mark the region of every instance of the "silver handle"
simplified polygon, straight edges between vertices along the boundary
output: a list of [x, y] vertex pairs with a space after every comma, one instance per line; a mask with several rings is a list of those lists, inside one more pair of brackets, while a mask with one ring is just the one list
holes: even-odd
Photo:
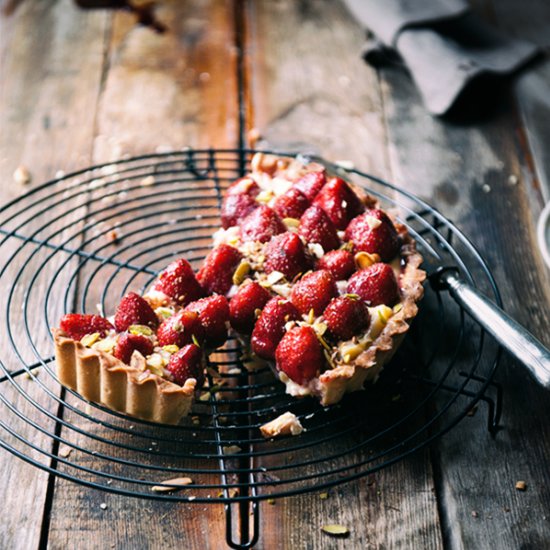
[[448, 289], [451, 295], [455, 300], [461, 306], [508, 351], [517, 359], [526, 366], [531, 374], [543, 387], [550, 389], [550, 352], [546, 347], [524, 328], [465, 281], [453, 270], [443, 270], [439, 276], [439, 282]]

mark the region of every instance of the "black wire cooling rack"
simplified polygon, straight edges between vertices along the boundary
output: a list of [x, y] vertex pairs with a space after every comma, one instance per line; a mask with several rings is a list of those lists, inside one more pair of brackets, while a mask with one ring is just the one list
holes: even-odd
[[[50, 327], [56, 326], [61, 315], [70, 311], [113, 313], [114, 306], [128, 290], [143, 291], [161, 269], [176, 257], [184, 256], [197, 268], [211, 246], [211, 235], [218, 226], [219, 205], [224, 188], [246, 171], [253, 150], [191, 150], [143, 156], [87, 169], [45, 183], [0, 209], [0, 307], [3, 315], [0, 382], [0, 447], [49, 473], [94, 488], [125, 495], [176, 502], [222, 503], [226, 506], [227, 543], [234, 548], [252, 547], [259, 537], [259, 501], [328, 488], [372, 473], [405, 457], [451, 429], [482, 399], [487, 405], [489, 431], [495, 431], [501, 412], [501, 388], [491, 380], [501, 351], [445, 293], [427, 284], [419, 316], [396, 356], [375, 385], [346, 397], [339, 405], [323, 408], [314, 400], [289, 398], [267, 368], [248, 373], [241, 363], [241, 351], [235, 338], [209, 358], [209, 390], [203, 393], [182, 426], [164, 426], [133, 419], [88, 402], [60, 385], [55, 372]], [[426, 203], [386, 182], [355, 170], [346, 170], [346, 177], [378, 197], [384, 208], [393, 210], [415, 238], [429, 274], [442, 266], [456, 266], [469, 282], [501, 305], [498, 289], [482, 257], [458, 229]], [[305, 429], [300, 436], [264, 441], [258, 427], [289, 409], [298, 416]], [[159, 493], [151, 489], [162, 480], [188, 476], [194, 482], [179, 492]], [[239, 514], [240, 535], [237, 542], [232, 531], [232, 514]]]

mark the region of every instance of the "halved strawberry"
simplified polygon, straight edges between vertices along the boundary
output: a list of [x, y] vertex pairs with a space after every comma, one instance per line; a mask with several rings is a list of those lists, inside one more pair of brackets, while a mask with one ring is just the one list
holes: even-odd
[[275, 211], [266, 205], [261, 205], [244, 218], [241, 223], [241, 241], [252, 241], [267, 242], [273, 236], [286, 231], [286, 227]]
[[299, 326], [291, 329], [284, 335], [277, 347], [276, 352], [276, 364], [278, 369], [283, 372], [292, 380], [301, 385], [305, 384], [317, 375], [320, 371], [325, 361], [321, 346], [314, 330], [308, 326]]
[[381, 209], [371, 209], [351, 221], [346, 230], [346, 238], [353, 241], [354, 247], [356, 251], [364, 251], [372, 254], [375, 253], [379, 255], [382, 261], [387, 262], [394, 258], [397, 254], [399, 250], [399, 241], [397, 232], [390, 218]]
[[349, 279], [347, 287], [347, 292], [353, 294], [357, 294], [370, 306], [375, 306], [383, 304], [390, 306], [394, 305], [399, 299], [399, 290], [396, 278], [393, 270], [390, 265], [383, 263], [376, 263], [371, 266], [357, 272]]
[[124, 333], [118, 337], [114, 351], [114, 356], [126, 364], [130, 364], [132, 355], [135, 350], [139, 351], [144, 357], [153, 353], [154, 347], [151, 339], [143, 335]]
[[223, 200], [220, 213], [222, 226], [225, 229], [237, 225], [249, 214], [254, 210], [259, 207], [259, 203], [252, 197], [246, 194], [233, 194], [231, 195], [226, 195]]
[[337, 296], [338, 292], [334, 278], [328, 270], [317, 270], [306, 275], [294, 285], [291, 295], [291, 300], [301, 314], [308, 314], [312, 308], [316, 316], [321, 315], [323, 311], [333, 297]]
[[108, 320], [98, 315], [88, 314], [77, 314], [71, 313], [63, 316], [60, 322], [60, 329], [66, 333], [71, 338], [75, 340], [80, 340], [88, 334], [99, 333], [102, 338], [111, 330], [115, 328]]
[[273, 206], [273, 208], [278, 215], [282, 218], [292, 218], [299, 219], [306, 209], [310, 206], [310, 202], [304, 194], [295, 187], [291, 188], [285, 193], [277, 198]]
[[182, 310], [177, 313], [163, 322], [159, 327], [157, 333], [158, 342], [160, 346], [171, 345], [176, 345], [180, 348], [185, 345], [193, 342], [193, 335], [200, 344], [204, 339], [204, 330], [200, 322], [198, 314], [191, 311]]
[[215, 293], [225, 295], [232, 286], [232, 280], [234, 272], [242, 257], [241, 253], [234, 247], [226, 244], [221, 244], [210, 252], [205, 259], [204, 263], [197, 275], [198, 280], [206, 291], [210, 294]]
[[193, 344], [188, 344], [172, 355], [166, 368], [172, 375], [174, 382], [183, 386], [188, 379], [193, 378], [196, 380], [196, 389], [200, 389], [203, 385], [205, 380], [204, 371], [204, 363], [202, 351], [199, 347]]
[[169, 266], [161, 272], [153, 286], [153, 290], [163, 293], [180, 305], [184, 305], [203, 296], [204, 292], [197, 280], [191, 266], [187, 260], [181, 258], [167, 265]]
[[229, 303], [231, 326], [237, 331], [243, 334], [250, 334], [253, 330], [256, 319], [256, 310], [262, 310], [271, 297], [268, 291], [255, 281], [242, 285], [231, 299]]
[[264, 270], [267, 274], [273, 271], [278, 271], [284, 274], [290, 282], [297, 274], [306, 272], [311, 266], [311, 261], [299, 236], [296, 233], [286, 232], [272, 238], [268, 244], [265, 251], [266, 260], [264, 264]]
[[299, 319], [299, 313], [296, 308], [290, 301], [275, 297], [270, 300], [265, 306], [253, 329], [251, 341], [251, 345], [253, 352], [260, 357], [267, 359], [275, 359], [275, 351], [284, 333], [284, 329], [286, 322]]
[[258, 185], [250, 176], [245, 176], [247, 177], [240, 178], [234, 181], [228, 188], [225, 194], [228, 195], [237, 195], [244, 194], [248, 195], [254, 199], [259, 193], [260, 189]]
[[340, 241], [337, 234], [336, 228], [327, 215], [320, 207], [313, 205], [307, 209], [301, 217], [298, 232], [309, 243], [319, 243], [325, 252], [340, 247]]
[[294, 184], [294, 188], [302, 192], [310, 202], [312, 202], [325, 184], [327, 180], [325, 171], [309, 172]]
[[229, 307], [227, 299], [223, 296], [219, 295], [213, 295], [188, 304], [185, 309], [197, 313], [199, 317], [199, 321], [204, 330], [205, 340], [205, 346], [211, 348], [216, 348], [224, 344], [227, 339], [227, 323], [229, 320]]
[[116, 310], [114, 321], [115, 327], [118, 332], [124, 332], [130, 325], [144, 325], [148, 326], [154, 330], [158, 327], [159, 322], [158, 318], [151, 306], [139, 295], [132, 291], [122, 298]]
[[324, 311], [323, 316], [331, 335], [338, 340], [347, 340], [367, 328], [370, 322], [370, 317], [368, 309], [364, 301], [356, 297], [346, 296], [341, 296], [332, 300]]
[[364, 211], [364, 206], [355, 193], [347, 183], [340, 178], [332, 178], [321, 190], [315, 199], [314, 204], [318, 206], [324, 210], [337, 229], [343, 230], [353, 218]]
[[355, 270], [355, 265], [354, 256], [347, 250], [339, 249], [341, 250], [334, 250], [329, 252], [319, 259], [316, 265], [316, 269], [325, 269], [329, 271], [337, 281], [348, 279]]

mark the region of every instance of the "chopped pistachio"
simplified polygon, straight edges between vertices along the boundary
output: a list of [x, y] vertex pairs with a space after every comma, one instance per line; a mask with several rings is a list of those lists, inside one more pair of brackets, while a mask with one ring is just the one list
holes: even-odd
[[191, 338], [192, 338], [193, 343], [198, 347], [200, 347], [200, 344], [195, 335], [196, 334], [192, 334]]
[[315, 312], [313, 308], [311, 308], [308, 314], [308, 323], [312, 325], [315, 319]]
[[298, 228], [299, 224], [300, 223], [298, 219], [294, 218], [286, 217], [288, 218], [283, 218], [283, 222], [287, 228], [288, 229]]
[[393, 314], [393, 310], [387, 306], [383, 305], [379, 305], [381, 306], [377, 306], [377, 313], [381, 321], [385, 324], [387, 323], [389, 319]]
[[95, 333], [86, 335], [80, 340], [83, 345], [87, 347], [90, 347], [96, 342], [100, 339], [100, 333]]
[[328, 495], [329, 496], [327, 492], [323, 492], [319, 494], [319, 498], [322, 500], [324, 500], [328, 499]]
[[173, 312], [171, 308], [160, 306], [155, 309], [155, 311], [156, 315], [164, 319], [166, 319], [172, 316]]
[[363, 269], [367, 268], [380, 261], [380, 256], [377, 254], [370, 254], [364, 251], [359, 251], [361, 252], [356, 253], [354, 257], [356, 263], [359, 268]]
[[365, 350], [365, 346], [361, 343], [347, 342], [348, 343], [340, 344], [339, 349], [340, 353], [343, 358], [345, 363], [349, 363], [353, 360]]
[[154, 331], [149, 327], [145, 325], [141, 325], [138, 324], [134, 325], [130, 325], [128, 329], [128, 332], [135, 335], [139, 335], [150, 336], [154, 335]]
[[331, 536], [338, 537], [347, 537], [350, 532], [348, 528], [342, 525], [336, 524], [330, 524], [321, 526], [321, 530], [325, 533]]
[[173, 354], [179, 351], [179, 347], [177, 345], [173, 344], [171, 345], [166, 345], [162, 347], [163, 350], [171, 354]]
[[250, 271], [251, 267], [249, 262], [242, 260], [234, 272], [232, 279], [233, 284], [238, 286], [242, 283]]

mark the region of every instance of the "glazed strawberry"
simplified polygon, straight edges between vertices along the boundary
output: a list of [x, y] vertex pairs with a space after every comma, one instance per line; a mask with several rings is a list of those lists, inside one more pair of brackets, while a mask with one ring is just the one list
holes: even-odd
[[134, 351], [136, 350], [145, 357], [153, 353], [154, 349], [152, 341], [144, 335], [140, 335], [128, 333], [123, 333], [118, 337], [114, 352], [114, 356], [126, 364], [130, 364], [131, 358]]
[[245, 194], [253, 198], [254, 198], [260, 193], [260, 189], [257, 183], [250, 177], [244, 177], [236, 180], [229, 186], [225, 194], [228, 195], [236, 195]]
[[117, 308], [114, 321], [115, 327], [118, 332], [123, 332], [127, 330], [130, 325], [144, 325], [148, 326], [154, 330], [158, 327], [159, 322], [156, 314], [147, 301], [146, 301], [139, 295], [132, 291], [123, 297]]
[[273, 271], [278, 271], [284, 274], [289, 281], [293, 280], [298, 274], [306, 272], [311, 266], [311, 261], [307, 254], [306, 249], [299, 236], [295, 233], [286, 232], [272, 238], [268, 244], [265, 251], [266, 260], [264, 264], [264, 270], [267, 274]]
[[319, 243], [325, 252], [338, 248], [340, 244], [336, 229], [327, 215], [320, 207], [313, 205], [307, 209], [301, 217], [298, 232], [309, 243]]
[[203, 328], [205, 337], [205, 346], [211, 348], [216, 348], [224, 344], [227, 339], [227, 323], [229, 320], [229, 307], [227, 299], [223, 296], [219, 295], [213, 295], [188, 304], [186, 310], [197, 313], [199, 317], [199, 321]]
[[355, 265], [354, 256], [347, 250], [339, 249], [341, 250], [334, 250], [329, 252], [319, 259], [316, 265], [316, 269], [325, 269], [329, 271], [337, 281], [348, 279], [355, 270]]
[[292, 218], [299, 219], [306, 209], [310, 206], [310, 202], [304, 194], [295, 187], [291, 188], [285, 193], [277, 198], [273, 206], [273, 208], [278, 215], [282, 218]]
[[210, 294], [215, 293], [225, 295], [232, 286], [232, 280], [234, 272], [242, 257], [241, 253], [234, 247], [226, 244], [221, 244], [210, 252], [205, 259], [204, 263], [197, 275], [198, 280], [206, 291]]
[[364, 211], [364, 207], [360, 200], [355, 193], [345, 181], [340, 178], [332, 178], [321, 190], [315, 199], [314, 204], [318, 206], [324, 210], [337, 229], [344, 230], [352, 219]]
[[193, 344], [188, 344], [180, 350], [172, 355], [166, 368], [171, 374], [175, 383], [183, 386], [188, 379], [193, 378], [196, 380], [196, 389], [200, 389], [203, 386], [205, 378], [204, 374], [203, 357], [201, 349], [197, 346]]
[[297, 282], [293, 288], [291, 295], [291, 300], [301, 314], [308, 314], [312, 308], [316, 316], [321, 315], [323, 311], [333, 297], [337, 296], [338, 292], [334, 278], [328, 270], [318, 270], [305, 275], [302, 279]]
[[375, 306], [383, 304], [390, 306], [394, 305], [399, 299], [399, 291], [397, 281], [394, 272], [390, 265], [382, 263], [376, 263], [371, 266], [355, 273], [349, 280], [347, 288], [348, 293], [359, 295], [369, 306]]
[[324, 362], [324, 358], [321, 346], [314, 330], [308, 326], [299, 326], [291, 329], [285, 334], [276, 349], [276, 360], [277, 368], [284, 373], [292, 380], [297, 383], [302, 385], [307, 383], [318, 374]]
[[180, 348], [185, 345], [193, 342], [193, 335], [200, 344], [204, 339], [204, 330], [200, 322], [198, 314], [193, 311], [182, 310], [177, 313], [163, 322], [159, 327], [157, 333], [158, 342], [160, 346], [171, 345], [176, 345]]
[[306, 174], [294, 184], [294, 188], [302, 192], [311, 203], [326, 183], [326, 175], [324, 171], [319, 171], [317, 172], [310, 172]]
[[114, 330], [114, 326], [106, 319], [98, 315], [86, 314], [77, 314], [71, 313], [63, 316], [60, 322], [60, 328], [71, 338], [78, 341], [88, 334], [99, 333], [102, 338], [111, 330]]
[[197, 280], [191, 266], [187, 260], [181, 258], [171, 263], [165, 270], [162, 270], [153, 286], [154, 291], [162, 292], [180, 305], [184, 305], [203, 296], [204, 292]]
[[250, 334], [253, 330], [256, 319], [256, 310], [262, 310], [271, 297], [268, 291], [255, 281], [242, 285], [231, 299], [229, 305], [231, 326], [237, 331], [243, 334]]
[[251, 341], [251, 345], [253, 352], [260, 357], [267, 359], [274, 359], [277, 346], [284, 334], [284, 329], [286, 322], [299, 319], [299, 313], [295, 306], [289, 301], [278, 297], [274, 297], [265, 306], [253, 329]]
[[382, 210], [376, 209], [371, 209], [352, 220], [346, 230], [346, 238], [353, 241], [354, 247], [356, 251], [365, 251], [372, 254], [377, 253], [384, 262], [390, 261], [396, 256], [399, 250], [399, 242], [397, 232], [391, 220]]
[[259, 206], [259, 203], [252, 197], [246, 194], [235, 194], [231, 195], [226, 195], [223, 200], [220, 213], [222, 226], [225, 229], [237, 225], [249, 214]]
[[241, 223], [241, 239], [244, 241], [254, 241], [265, 242], [269, 241], [272, 236], [282, 233], [286, 231], [286, 227], [280, 218], [273, 209], [265, 205], [261, 205], [247, 216]]
[[341, 296], [332, 300], [324, 311], [323, 316], [331, 335], [338, 340], [347, 340], [356, 335], [367, 328], [370, 322], [370, 317], [368, 309], [365, 303], [359, 298], [347, 296]]

